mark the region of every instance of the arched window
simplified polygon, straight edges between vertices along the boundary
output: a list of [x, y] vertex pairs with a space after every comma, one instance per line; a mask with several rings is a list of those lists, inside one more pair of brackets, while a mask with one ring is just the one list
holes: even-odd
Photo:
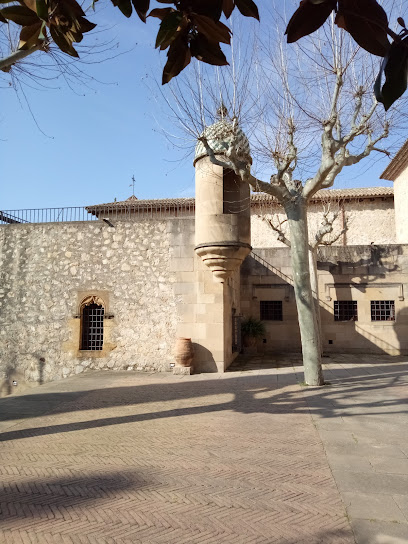
[[104, 306], [101, 300], [96, 297], [89, 297], [82, 303], [81, 312], [81, 350], [90, 350], [94, 351], [103, 349], [104, 323]]

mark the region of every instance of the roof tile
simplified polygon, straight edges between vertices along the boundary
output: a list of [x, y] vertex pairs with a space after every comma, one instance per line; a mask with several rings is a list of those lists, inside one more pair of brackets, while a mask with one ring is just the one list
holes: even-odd
[[[171, 208], [180, 207], [191, 207], [195, 205], [195, 198], [173, 198], [140, 200], [133, 195], [126, 200], [87, 206], [85, 207], [89, 212], [100, 211], [107, 208], [111, 209], [124, 208], [159, 208], [167, 207]], [[334, 189], [326, 189], [319, 191], [312, 197], [312, 201], [317, 201], [331, 199], [353, 199], [370, 198], [393, 197], [393, 187], [370, 187], [368, 188]], [[254, 204], [270, 200], [275, 200], [273, 197], [264, 193], [253, 193], [251, 196], [251, 203]]]

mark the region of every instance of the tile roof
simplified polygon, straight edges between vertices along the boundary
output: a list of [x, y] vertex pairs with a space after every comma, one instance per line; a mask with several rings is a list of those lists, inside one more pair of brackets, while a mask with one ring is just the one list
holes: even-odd
[[155, 206], [168, 207], [177, 207], [181, 206], [194, 205], [195, 201], [195, 197], [187, 198], [176, 198], [154, 199], [139, 200], [134, 195], [123, 201], [116, 201], [109, 203], [104, 203], [85, 207], [89, 212], [101, 210], [107, 208], [115, 208], [113, 209], [122, 208], [139, 208]]
[[381, 175], [379, 179], [384, 179], [394, 181], [408, 165], [408, 139], [397, 153], [395, 156]]
[[[367, 188], [336, 189], [326, 189], [318, 191], [311, 199], [312, 202], [331, 199], [353, 199], [370, 198], [393, 197], [393, 187], [369, 187]], [[251, 202], [260, 202], [274, 198], [264, 193], [256, 193], [251, 196]]]
[[[87, 212], [101, 211], [107, 209], [116, 209], [120, 208], [124, 209], [135, 208], [178, 208], [193, 207], [195, 204], [195, 198], [191, 197], [187, 198], [175, 198], [157, 199], [139, 200], [133, 195], [126, 200], [99, 204], [90, 206], [86, 206]], [[368, 188], [334, 189], [326, 189], [319, 191], [312, 197], [312, 201], [317, 201], [329, 199], [353, 199], [370, 198], [393, 197], [393, 187], [370, 187]], [[254, 204], [274, 199], [273, 197], [264, 193], [252, 193], [250, 202]]]

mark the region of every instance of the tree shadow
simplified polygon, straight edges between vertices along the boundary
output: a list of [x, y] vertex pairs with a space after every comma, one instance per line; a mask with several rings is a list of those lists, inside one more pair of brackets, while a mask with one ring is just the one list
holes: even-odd
[[[16, 528], [16, 520], [31, 518], [33, 522], [50, 521], [50, 516], [55, 522], [59, 519], [63, 521], [71, 519], [68, 511], [78, 506], [91, 505], [105, 499], [112, 499], [113, 495], [126, 490], [137, 490], [148, 485], [149, 481], [146, 475], [139, 474], [134, 471], [117, 471], [107, 472], [101, 469], [99, 473], [97, 471], [86, 476], [78, 474], [67, 478], [46, 478], [38, 477], [32, 480], [26, 480], [22, 483], [20, 476], [16, 476], [15, 481], [8, 481], [0, 483], [0, 502], [3, 506], [0, 510], [0, 525], [4, 531], [9, 524]], [[6, 508], [13, 503], [14, 508]]]
[[[331, 386], [322, 388], [305, 387], [306, 395], [302, 394], [302, 389], [298, 387], [286, 389], [296, 383], [294, 371], [242, 376], [208, 380], [204, 379], [161, 383], [159, 378], [155, 383], [67, 392], [35, 394], [3, 399], [0, 403], [2, 410], [0, 419], [4, 421], [48, 415], [66, 414], [74, 412], [120, 407], [144, 406], [142, 413], [65, 422], [22, 429], [6, 431], [0, 434], [0, 441], [14, 440], [45, 435], [50, 435], [128, 423], [135, 423], [155, 419], [164, 419], [205, 413], [231, 411], [244, 414], [255, 413], [268, 414], [272, 417], [277, 414], [288, 413], [309, 414], [309, 407], [313, 406], [314, 413], [324, 418], [331, 418], [348, 415], [350, 406], [357, 407], [371, 415], [388, 413], [390, 407], [401, 407], [401, 413], [405, 414], [408, 401], [405, 397], [379, 399], [375, 393], [388, 387], [406, 383], [408, 365], [378, 365], [367, 374], [366, 368], [338, 369], [332, 372]], [[211, 399], [206, 403], [206, 397], [218, 396], [226, 395], [230, 400], [215, 402]], [[181, 405], [166, 407], [166, 402], [172, 401]], [[146, 412], [146, 405], [152, 403], [152, 409]]]

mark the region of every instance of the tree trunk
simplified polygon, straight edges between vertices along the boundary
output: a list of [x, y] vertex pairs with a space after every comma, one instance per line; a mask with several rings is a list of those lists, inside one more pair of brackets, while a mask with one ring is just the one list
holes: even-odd
[[302, 197], [298, 197], [293, 201], [285, 202], [284, 205], [288, 220], [291, 237], [291, 259], [295, 294], [301, 338], [305, 381], [309, 385], [323, 385], [324, 383], [321, 366], [321, 359], [320, 346], [314, 299], [312, 291], [309, 267], [309, 250], [307, 216], [307, 203]]
[[315, 306], [316, 317], [318, 334], [319, 342], [319, 350], [321, 355], [323, 355], [323, 348], [322, 331], [320, 311], [320, 306], [318, 292], [317, 260], [317, 259], [317, 247], [313, 249], [309, 249], [309, 269], [310, 273], [311, 285]]

